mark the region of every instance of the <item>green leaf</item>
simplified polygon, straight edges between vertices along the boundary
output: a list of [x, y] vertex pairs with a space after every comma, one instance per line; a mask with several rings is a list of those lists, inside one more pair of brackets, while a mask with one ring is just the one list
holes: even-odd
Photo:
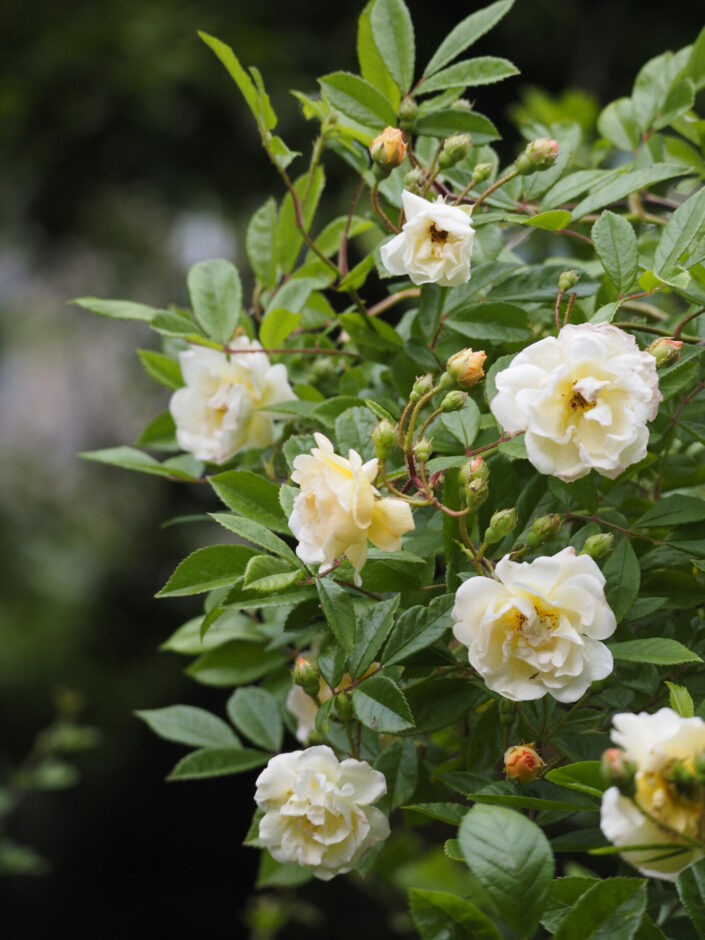
[[653, 127], [658, 130], [668, 126], [676, 119], [693, 107], [695, 96], [695, 90], [692, 80], [685, 78], [673, 85], [667, 96], [660, 113], [653, 122]]
[[500, 933], [487, 916], [472, 902], [456, 895], [443, 891], [428, 890], [413, 888], [409, 889], [409, 902], [411, 918], [420, 936], [426, 940], [501, 940]]
[[275, 558], [269, 555], [257, 555], [249, 560], [244, 573], [243, 588], [260, 592], [275, 592], [285, 589], [299, 581], [304, 574], [300, 567], [292, 571], [289, 563], [279, 558]]
[[410, 14], [403, 0], [376, 0], [371, 9], [370, 20], [374, 41], [385, 65], [402, 92], [408, 92], [413, 82], [415, 58], [414, 30]]
[[441, 425], [454, 437], [458, 440], [465, 450], [470, 448], [476, 437], [480, 427], [481, 415], [478, 407], [469, 396], [462, 408], [458, 411], [442, 415], [440, 421]]
[[[296, 224], [296, 214], [291, 194], [287, 192], [281, 207], [277, 226], [276, 247], [279, 266], [284, 274], [288, 274], [294, 267], [303, 243], [303, 237]], [[325, 184], [325, 175], [322, 167], [318, 166], [312, 176], [304, 173], [293, 184], [300, 202], [304, 225], [307, 231], [311, 229], [316, 210]], [[279, 291], [272, 300], [271, 305], [292, 308], [291, 302], [283, 303]]]
[[634, 528], [643, 527], [671, 527], [683, 524], [699, 522], [705, 520], [705, 500], [692, 496], [675, 494], [660, 499], [653, 507], [640, 516], [634, 524]]
[[571, 213], [567, 210], [556, 209], [542, 212], [523, 220], [522, 224], [531, 226], [551, 231], [556, 231], [565, 228], [571, 218]]
[[647, 663], [664, 666], [692, 662], [703, 662], [700, 657], [675, 640], [659, 637], [652, 637], [611, 644], [607, 644], [615, 660], [620, 661], [640, 663]]
[[209, 482], [219, 497], [230, 509], [275, 531], [289, 534], [289, 530], [279, 504], [278, 495], [278, 488], [276, 484], [252, 472], [244, 470], [234, 470], [210, 476]]
[[316, 578], [316, 585], [322, 609], [332, 633], [348, 654], [352, 652], [355, 636], [355, 614], [349, 593], [341, 586], [329, 578]]
[[344, 411], [335, 419], [335, 436], [338, 446], [339, 453], [347, 456], [350, 449], [354, 450], [366, 461], [372, 459], [374, 455], [374, 447], [371, 434], [377, 423], [366, 407], [354, 407]]
[[606, 787], [602, 773], [600, 761], [583, 761], [552, 769], [546, 773], [545, 779], [559, 786], [600, 798]]
[[164, 336], [189, 338], [193, 337], [202, 338], [203, 334], [200, 328], [196, 323], [189, 311], [181, 309], [170, 309], [172, 310], [156, 313], [151, 325], [154, 330]]
[[166, 584], [156, 596], [160, 597], [171, 596], [182, 596], [200, 593], [232, 584], [244, 571], [249, 559], [257, 553], [254, 549], [240, 545], [217, 545], [198, 549], [185, 558], [177, 567]]
[[417, 606], [405, 611], [397, 620], [385, 647], [382, 662], [387, 665], [400, 663], [417, 652], [428, 647], [438, 640], [452, 624], [450, 613], [455, 598], [451, 595], [444, 595], [434, 599], [427, 607]]
[[[584, 801], [550, 798], [530, 795], [524, 785], [518, 793], [512, 783], [506, 788], [512, 792], [501, 792], [499, 787], [503, 787], [507, 782], [503, 781], [477, 792], [467, 793], [467, 798], [479, 804], [501, 806], [519, 809], [541, 810], [574, 813], [580, 811], [598, 811], [597, 807]], [[554, 792], [549, 784], [542, 784], [543, 789], [550, 793]]]
[[462, 61], [439, 72], [427, 79], [419, 86], [417, 94], [427, 94], [447, 88], [474, 87], [498, 82], [519, 73], [518, 69], [506, 59], [490, 56], [484, 56]]
[[685, 76], [692, 80], [697, 91], [705, 85], [705, 28], [703, 28], [698, 35], [691, 49], [688, 61], [685, 68]]
[[168, 461], [161, 463], [142, 451], [126, 446], [120, 446], [95, 451], [80, 453], [82, 458], [123, 468], [155, 475], [189, 481], [194, 481], [198, 479], [204, 465], [185, 454], [185, 459], [179, 458], [172, 458]]
[[377, 732], [394, 734], [413, 727], [414, 723], [407, 701], [403, 693], [393, 680], [386, 676], [376, 675], [363, 681], [352, 693], [353, 706], [356, 717], [367, 727]]
[[392, 77], [378, 49], [374, 39], [371, 21], [371, 13], [376, 0], [370, 0], [365, 7], [358, 20], [357, 53], [362, 77], [381, 92], [383, 96], [389, 101], [395, 111], [398, 109], [401, 98], [401, 90]]
[[414, 129], [419, 134], [442, 137], [446, 137], [456, 133], [471, 133], [476, 146], [500, 139], [501, 135], [491, 120], [480, 113], [459, 108], [448, 108], [421, 115], [416, 120]]
[[138, 349], [137, 353], [143, 366], [149, 375], [161, 384], [173, 390], [183, 386], [184, 384], [179, 363], [171, 357], [155, 351]]
[[[446, 322], [445, 326], [476, 342], [487, 341], [497, 343], [508, 342], [513, 343], [526, 341], [531, 335], [531, 330], [526, 309], [512, 303], [491, 301], [473, 304], [453, 311]], [[555, 285], [552, 290], [555, 294]]]
[[280, 348], [283, 342], [299, 325], [302, 319], [300, 313], [295, 313], [281, 307], [278, 307], [267, 311], [260, 326], [259, 336], [261, 344], [266, 348]]
[[473, 688], [466, 680], [443, 678], [425, 680], [414, 685], [407, 690], [406, 695], [414, 716], [417, 733], [430, 733], [451, 724], [466, 715], [473, 702]]
[[430, 802], [424, 803], [411, 804], [403, 806], [404, 811], [412, 811], [432, 819], [448, 823], [457, 827], [468, 811], [466, 804], [447, 802], [443, 803], [439, 802]]
[[705, 189], [700, 189], [687, 199], [672, 215], [663, 230], [654, 257], [654, 271], [661, 276], [666, 277], [675, 271], [680, 260], [695, 238], [702, 235], [705, 224]]
[[211, 517], [222, 526], [255, 545], [265, 549], [289, 561], [293, 564], [301, 567], [301, 562], [289, 546], [281, 539], [264, 526], [255, 521], [241, 516], [224, 513], [210, 513]]
[[622, 172], [611, 182], [594, 190], [572, 210], [572, 219], [577, 220], [591, 213], [655, 183], [684, 174], [683, 168], [673, 164], [657, 163], [647, 168]]
[[623, 940], [632, 940], [639, 927], [646, 905], [646, 880], [634, 878], [610, 878], [597, 882], [579, 897], [568, 914], [561, 922], [554, 936], [554, 940]]
[[79, 297], [68, 302], [77, 305], [94, 313], [109, 318], [127, 320], [137, 320], [147, 322], [151, 322], [157, 314], [161, 314], [166, 312], [146, 305], [129, 301], [117, 300], [109, 300], [92, 297]]
[[592, 227], [591, 236], [598, 256], [610, 279], [621, 295], [627, 292], [635, 280], [638, 272], [638, 251], [636, 235], [631, 225], [625, 218], [609, 211], [604, 211]]
[[628, 613], [638, 596], [640, 584], [640, 573], [639, 562], [629, 541], [625, 538], [610, 556], [604, 566], [603, 571], [606, 579], [605, 594], [608, 603], [612, 609], [618, 622]]
[[346, 71], [340, 71], [326, 74], [318, 81], [334, 108], [357, 123], [376, 132], [390, 125], [396, 126], [396, 114], [389, 102], [374, 86], [360, 77]]
[[260, 854], [260, 863], [254, 889], [259, 890], [265, 888], [295, 888], [312, 880], [313, 876], [311, 871], [295, 863], [280, 863], [274, 860], [267, 850]]
[[672, 709], [681, 716], [687, 718], [693, 717], [694, 713], [694, 706], [692, 698], [687, 688], [666, 680], [665, 684], [669, 690], [669, 702]]
[[276, 126], [276, 118], [271, 108], [268, 97], [257, 88], [250, 77], [244, 69], [230, 47], [218, 39], [203, 32], [199, 31], [198, 35], [214, 52], [238, 86], [250, 109], [259, 127], [264, 131], [268, 130]]
[[376, 603], [359, 615], [355, 631], [355, 637], [353, 649], [350, 655], [350, 674], [355, 679], [360, 677], [370, 666], [375, 659], [393, 625], [394, 614], [399, 604], [399, 594], [392, 598]]
[[605, 322], [611, 322], [619, 310], [621, 305], [621, 301], [617, 301], [600, 306], [589, 320], [589, 322], [595, 324]]
[[431, 76], [444, 66], [455, 58], [490, 30], [512, 7], [514, 0], [501, 0], [471, 14], [459, 23], [446, 37], [431, 58], [424, 71], [424, 76]]
[[418, 760], [415, 746], [413, 741], [408, 738], [402, 741], [395, 741], [383, 750], [374, 763], [375, 768], [384, 774], [387, 784], [387, 795], [384, 799], [391, 811], [407, 802], [412, 796], [416, 787], [418, 775]]
[[180, 761], [168, 776], [167, 780], [181, 780], [210, 778], [239, 773], [261, 766], [269, 761], [270, 755], [254, 749], [218, 747], [206, 747], [189, 754]]
[[236, 640], [218, 647], [203, 654], [184, 671], [201, 684], [218, 687], [245, 685], [252, 683], [285, 663], [287, 657], [280, 651], [265, 650], [261, 643]]
[[167, 740], [197, 747], [214, 747], [237, 748], [241, 744], [230, 727], [218, 717], [203, 709], [192, 706], [176, 705], [159, 709], [135, 711], [136, 715], [147, 723], [156, 734]]
[[275, 200], [271, 197], [253, 215], [248, 225], [246, 236], [246, 248], [249, 260], [258, 282], [271, 291], [276, 286], [277, 278], [277, 245], [276, 241], [277, 223], [277, 212]]
[[265, 690], [257, 687], [238, 688], [227, 702], [227, 712], [230, 719], [238, 730], [258, 746], [270, 751], [278, 751], [281, 747], [284, 731], [282, 719], [277, 702], [273, 695]]
[[201, 616], [193, 618], [178, 628], [159, 648], [163, 650], [170, 651], [183, 655], [196, 656], [234, 639], [258, 639], [259, 635], [252, 619], [233, 610], [226, 610], [211, 625], [206, 636], [201, 637], [201, 627], [205, 618]]
[[466, 863], [501, 913], [502, 917], [522, 939], [530, 937], [539, 921], [554, 873], [554, 863], [551, 848], [542, 830], [519, 812], [496, 806], [476, 805], [467, 814], [459, 827], [458, 838]]
[[143, 428], [136, 442], [141, 447], [145, 447], [166, 450], [179, 450], [175, 435], [176, 430], [174, 421], [170, 413], [166, 411], [158, 415]]
[[607, 105], [599, 115], [597, 123], [600, 133], [621, 150], [628, 151], [635, 151], [639, 144], [641, 135], [633, 115], [632, 102], [630, 98], [620, 98]]
[[231, 340], [239, 320], [242, 298], [242, 288], [237, 270], [230, 262], [222, 260], [200, 261], [190, 269], [187, 279], [188, 288], [195, 317], [208, 335], [217, 341], [226, 344]]
[[676, 887], [681, 901], [700, 939], [705, 940], [705, 859], [702, 859], [681, 872], [676, 881]]

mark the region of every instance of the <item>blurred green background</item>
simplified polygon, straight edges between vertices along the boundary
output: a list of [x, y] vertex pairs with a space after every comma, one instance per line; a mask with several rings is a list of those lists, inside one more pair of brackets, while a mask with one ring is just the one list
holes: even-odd
[[[162, 780], [182, 751], [151, 736], [131, 711], [181, 702], [222, 710], [226, 695], [196, 686], [182, 676], [183, 659], [156, 649], [198, 606], [187, 601], [155, 601], [152, 596], [201, 533], [190, 527], [159, 528], [167, 517], [208, 507], [210, 494], [77, 460], [77, 452], [133, 441], [146, 421], [165, 406], [167, 394], [144, 375], [133, 350], [154, 341], [139, 325], [99, 320], [65, 302], [84, 294], [131, 299], [159, 306], [185, 300], [185, 273], [192, 263], [208, 257], [232, 257], [245, 271], [243, 243], [246, 220], [271, 190], [280, 198], [279, 181], [258, 149], [257, 133], [234, 85], [195, 34], [199, 28], [230, 42], [245, 63], [259, 65], [281, 121], [280, 133], [293, 148], [307, 152], [311, 133], [288, 89], [315, 90], [315, 76], [339, 68], [355, 69], [355, 28], [360, 5], [323, 2], [179, 0], [4, 0], [0, 10], [0, 417], [2, 587], [0, 591], [0, 781], [30, 752], [35, 735], [52, 720], [55, 689], [65, 686], [83, 693], [85, 721], [101, 730], [101, 745], [76, 757], [83, 778], [72, 790], [33, 792], [9, 819], [6, 832], [19, 843], [31, 845], [49, 862], [45, 875], [0, 878], [0, 930], [7, 939], [41, 938], [63, 928], [74, 937], [251, 936], [241, 917], [254, 878], [256, 855], [239, 848], [251, 815], [254, 774], [222, 781], [165, 785]], [[570, 100], [576, 118], [589, 123], [605, 102], [629, 92], [638, 67], [651, 56], [692, 42], [703, 23], [702, 9], [690, 0], [649, 7], [635, 0], [518, 0], [515, 10], [475, 47], [477, 54], [505, 55], [521, 69], [521, 77], [476, 92], [477, 108], [492, 117], [506, 136], [499, 149], [508, 161], [516, 152], [519, 136], [510, 118], [550, 106], [529, 85], [557, 94], [570, 87], [589, 93]], [[357, 896], [344, 878], [325, 887], [301, 889], [294, 918], [281, 937], [387, 937], [391, 896]], [[425, 63], [449, 29], [481, 3], [410, 3], [417, 31], [418, 63]], [[340, 168], [330, 156], [331, 197], [348, 204]], [[306, 906], [313, 897], [325, 899], [325, 914]], [[259, 918], [277, 917], [264, 901]], [[346, 912], [344, 925], [335, 918], [336, 905]]]

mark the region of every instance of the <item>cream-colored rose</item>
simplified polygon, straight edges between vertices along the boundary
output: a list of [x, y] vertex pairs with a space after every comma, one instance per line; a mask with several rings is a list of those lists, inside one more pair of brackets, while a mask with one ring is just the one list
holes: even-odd
[[593, 681], [604, 678], [612, 672], [612, 654], [601, 641], [610, 636], [616, 628], [615, 616], [606, 602], [603, 589], [605, 578], [592, 558], [576, 554], [570, 546], [553, 556], [542, 556], [531, 562], [513, 562], [506, 555], [496, 566], [494, 579], [480, 576], [470, 578], [458, 588], [452, 613], [455, 637], [468, 648], [469, 663], [480, 673], [488, 687], [506, 698], [516, 701], [538, 699], [548, 693], [561, 702], [575, 702]]
[[470, 280], [470, 267], [474, 230], [471, 225], [469, 214], [465, 209], [445, 204], [441, 196], [434, 203], [407, 191], [403, 191], [402, 199], [406, 220], [401, 232], [381, 248], [382, 262], [390, 273], [396, 275], [408, 275], [414, 284], [436, 283], [442, 286], [457, 286]]
[[409, 504], [399, 499], [381, 498], [373, 485], [378, 471], [378, 462], [376, 458], [364, 463], [356, 451], [350, 449], [348, 460], [336, 454], [331, 443], [323, 434], [315, 433], [316, 445], [310, 454], [301, 454], [294, 459], [292, 480], [302, 488], [294, 503], [288, 526], [299, 541], [295, 552], [306, 564], [320, 564], [320, 571], [333, 564], [338, 557], [345, 554], [355, 570], [355, 584], [361, 584], [360, 573], [367, 556], [367, 539], [384, 551], [400, 550], [402, 534], [415, 528]]
[[277, 862], [293, 862], [310, 869], [317, 878], [326, 881], [353, 868], [367, 849], [389, 836], [389, 823], [384, 813], [370, 805], [385, 795], [387, 789], [384, 775], [365, 762], [348, 758], [340, 763], [329, 746], [318, 746], [274, 756], [257, 779], [255, 801], [266, 812], [259, 825], [259, 837]]
[[[687, 771], [693, 772], [695, 759], [705, 751], [705, 722], [697, 717], [683, 718], [670, 708], [663, 708], [655, 713], [622, 713], [614, 716], [612, 740], [625, 751], [624, 757], [637, 766], [635, 801], [652, 816], [653, 821], [642, 814], [633, 800], [622, 794], [616, 786], [608, 788], [602, 796], [601, 827], [605, 837], [618, 846], [660, 844], [662, 848], [623, 852], [623, 857], [647, 876], [674, 881], [681, 870], [705, 855], [697, 846], [689, 846], [678, 834], [700, 841], [705, 840], [705, 805], [702, 786], [698, 784], [689, 792], [669, 780], [674, 761], [681, 761]], [[669, 855], [669, 848], [684, 846], [685, 852]]]
[[633, 337], [616, 327], [603, 323], [564, 326], [556, 337], [548, 337], [524, 349], [495, 378], [498, 394], [491, 400], [490, 407], [499, 424], [508, 432], [526, 431], [525, 442], [529, 460], [541, 472], [569, 482], [584, 476], [593, 468], [611, 479], [645, 456], [649, 434], [645, 423], [655, 419], [661, 397], [654, 357], [639, 349]]
[[[266, 354], [258, 352], [229, 354], [206, 347], [195, 347], [180, 353], [179, 358], [185, 386], [175, 391], [170, 402], [170, 410], [176, 426], [178, 444], [198, 459], [219, 464], [224, 462], [243, 449], [268, 447], [275, 439], [274, 420], [281, 416], [263, 410], [266, 406], [295, 399], [287, 378], [286, 367], [282, 364], [271, 365]], [[236, 350], [261, 349], [260, 344], [244, 336], [234, 339], [230, 347]]]

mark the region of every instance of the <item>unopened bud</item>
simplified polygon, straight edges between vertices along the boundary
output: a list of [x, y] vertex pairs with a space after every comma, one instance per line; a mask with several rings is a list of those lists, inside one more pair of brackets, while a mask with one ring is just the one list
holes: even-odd
[[451, 110], [455, 110], [468, 112], [473, 110], [473, 104], [470, 100], [463, 98], [459, 98], [450, 106]]
[[581, 275], [579, 271], [575, 269], [567, 269], [560, 274], [558, 282], [558, 288], [561, 293], [565, 293], [573, 288], [578, 282]]
[[456, 353], [447, 360], [446, 366], [447, 372], [461, 388], [470, 388], [483, 379], [485, 375], [483, 368], [486, 357], [485, 351], [474, 351], [469, 347]]
[[463, 406], [467, 398], [467, 394], [460, 391], [451, 391], [446, 394], [441, 403], [441, 410], [446, 413], [460, 410]]
[[646, 350], [656, 359], [657, 368], [662, 368], [680, 360], [680, 351], [683, 345], [682, 341], [662, 337], [656, 340], [649, 345]]
[[370, 145], [369, 150], [375, 165], [388, 172], [401, 164], [405, 158], [407, 147], [402, 129], [387, 126], [382, 133], [375, 138]]
[[636, 793], [636, 765], [631, 761], [627, 759], [623, 750], [619, 748], [609, 748], [603, 753], [601, 766], [603, 778], [607, 786], [616, 786], [623, 795], [631, 797]]
[[504, 756], [505, 772], [507, 777], [523, 784], [528, 783], [536, 779], [545, 763], [535, 749], [529, 745], [515, 745], [506, 750]]
[[520, 175], [527, 175], [538, 171], [542, 171], [551, 167], [557, 159], [559, 148], [557, 141], [550, 138], [539, 138], [530, 142], [515, 162], [516, 169]]
[[472, 139], [470, 133], [456, 133], [447, 138], [441, 151], [438, 162], [440, 169], [448, 169], [467, 157], [472, 146]]
[[351, 720], [353, 716], [353, 704], [351, 695], [347, 692], [341, 692], [335, 696], [335, 710], [338, 717], [346, 726]]
[[529, 547], [534, 548], [538, 547], [548, 541], [556, 535], [560, 529], [561, 525], [561, 520], [559, 516], [551, 514], [536, 518], [526, 538], [526, 543]]
[[486, 482], [489, 478], [489, 469], [486, 463], [480, 455], [471, 461], [469, 460], [462, 466], [459, 472], [459, 480], [464, 485], [468, 485], [472, 480], [481, 479]]
[[475, 459], [464, 464], [459, 473], [459, 479], [463, 488], [463, 496], [466, 506], [473, 510], [478, 508], [487, 498], [489, 494], [489, 469], [481, 457], [476, 457]]
[[409, 399], [410, 402], [415, 402], [431, 391], [434, 386], [432, 374], [427, 374], [416, 378]]
[[407, 95], [402, 99], [399, 110], [399, 123], [401, 128], [408, 131], [413, 129], [418, 115], [418, 106], [412, 97]]
[[382, 419], [372, 431], [372, 440], [374, 445], [375, 455], [379, 460], [385, 460], [396, 443], [396, 432], [394, 427], [389, 420]]
[[422, 182], [423, 174], [421, 170], [416, 168], [410, 170], [404, 175], [403, 182], [403, 188], [408, 191], [413, 193], [420, 194], [422, 189]]
[[501, 698], [498, 703], [498, 709], [500, 725], [507, 727], [509, 726], [514, 722], [516, 713], [516, 707], [514, 702], [507, 699]]
[[491, 175], [493, 171], [493, 165], [490, 163], [479, 163], [474, 168], [472, 176], [472, 184], [473, 186], [488, 179]]
[[580, 553], [578, 554], [585, 554], [596, 560], [598, 560], [608, 554], [613, 548], [614, 537], [612, 533], [598, 533], [587, 538]]
[[488, 544], [492, 544], [500, 541], [516, 527], [517, 522], [516, 509], [512, 508], [496, 511], [492, 516], [484, 535], [484, 541]]
[[432, 441], [422, 438], [414, 445], [414, 455], [417, 461], [421, 463], [424, 463], [428, 461], [432, 452]]
[[292, 676], [294, 683], [301, 687], [306, 694], [312, 697], [316, 697], [319, 691], [320, 681], [320, 674], [318, 666], [301, 656], [298, 656], [296, 661]]

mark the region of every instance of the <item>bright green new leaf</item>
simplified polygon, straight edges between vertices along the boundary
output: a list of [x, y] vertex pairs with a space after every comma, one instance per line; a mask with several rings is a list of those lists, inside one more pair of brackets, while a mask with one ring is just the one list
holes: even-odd
[[434, 54], [424, 70], [424, 75], [429, 76], [433, 75], [473, 44], [491, 29], [512, 7], [514, 0], [500, 0], [469, 15], [454, 28], [443, 41]]
[[642, 639], [607, 644], [615, 660], [638, 663], [648, 663], [656, 665], [667, 666], [693, 662], [702, 662], [701, 658], [678, 641], [661, 637], [651, 637]]
[[211, 517], [224, 527], [250, 542], [275, 554], [297, 566], [301, 567], [301, 562], [290, 547], [280, 538], [274, 534], [265, 526], [251, 519], [229, 513], [210, 513]]
[[238, 730], [258, 746], [270, 751], [278, 751], [281, 747], [284, 729], [279, 707], [275, 698], [267, 690], [256, 687], [238, 688], [227, 702], [227, 715]]
[[189, 481], [194, 481], [199, 478], [203, 468], [203, 464], [195, 460], [189, 455], [171, 459], [161, 463], [142, 451], [126, 446], [121, 446], [79, 454], [85, 459], [103, 463], [123, 468], [155, 475]]
[[279, 505], [279, 488], [276, 484], [253, 472], [244, 470], [234, 470], [214, 475], [209, 478], [209, 482], [220, 498], [231, 510], [278, 532], [289, 533], [288, 526]]
[[136, 715], [147, 723], [156, 734], [167, 740], [195, 747], [215, 747], [238, 748], [240, 743], [233, 731], [223, 720], [203, 709], [192, 706], [176, 705], [159, 709], [135, 711]]
[[633, 114], [632, 102], [630, 98], [620, 98], [608, 104], [600, 114], [597, 122], [600, 133], [621, 150], [628, 151], [635, 151], [640, 141], [640, 133]]
[[180, 388], [184, 384], [179, 363], [171, 357], [155, 351], [138, 349], [138, 355], [143, 366], [149, 375], [161, 384], [173, 390]]
[[595, 249], [610, 279], [620, 294], [625, 294], [633, 284], [638, 273], [638, 249], [636, 235], [631, 225], [625, 218], [610, 211], [604, 211], [592, 227], [591, 234]]
[[167, 780], [182, 780], [211, 778], [239, 773], [261, 766], [269, 760], [270, 755], [260, 751], [245, 748], [207, 747], [189, 754], [180, 761], [168, 776]]
[[166, 312], [143, 304], [128, 301], [118, 300], [109, 300], [92, 297], [81, 297], [73, 299], [69, 302], [102, 316], [114, 319], [129, 320], [136, 320], [151, 322], [157, 314]]
[[499, 806], [476, 805], [467, 814], [459, 827], [458, 838], [466, 863], [495, 904], [502, 917], [522, 940], [531, 936], [539, 921], [554, 873], [554, 863], [551, 848], [542, 830], [519, 812]]
[[277, 245], [276, 241], [277, 223], [277, 213], [275, 200], [271, 196], [253, 215], [248, 225], [246, 236], [246, 249], [250, 263], [257, 279], [262, 286], [270, 290], [276, 286], [277, 276]]
[[600, 798], [606, 786], [602, 774], [600, 761], [582, 761], [549, 770], [545, 776], [547, 780], [559, 786]]
[[389, 102], [375, 87], [359, 76], [343, 71], [326, 74], [319, 80], [319, 84], [334, 108], [360, 125], [377, 133], [387, 126], [396, 125], [396, 114]]
[[376, 0], [371, 8], [370, 20], [374, 41], [381, 56], [392, 77], [403, 93], [408, 92], [413, 82], [415, 58], [414, 28], [408, 9], [402, 0]]
[[556, 231], [565, 228], [571, 218], [571, 213], [567, 210], [548, 210], [550, 211], [541, 212], [524, 220], [522, 224], [531, 226], [551, 231]]
[[383, 97], [389, 101], [395, 113], [401, 100], [401, 90], [394, 80], [378, 49], [374, 39], [371, 18], [372, 9], [375, 4], [376, 0], [370, 0], [365, 7], [358, 20], [357, 53], [362, 77], [382, 93]]
[[437, 73], [419, 85], [418, 94], [427, 94], [447, 88], [473, 87], [494, 83], [515, 75], [519, 74], [519, 70], [508, 60], [501, 58], [489, 56], [484, 56], [459, 62]]
[[260, 328], [260, 342], [266, 349], [275, 349], [280, 347], [284, 341], [299, 325], [301, 321], [301, 314], [279, 307], [268, 310], [262, 321]]
[[257, 553], [254, 549], [241, 545], [217, 545], [198, 549], [185, 558], [177, 567], [166, 584], [156, 596], [182, 596], [205, 592], [215, 588], [232, 584], [242, 575], [249, 559]]
[[197, 262], [189, 272], [187, 280], [188, 288], [195, 316], [207, 335], [226, 345], [231, 340], [239, 319], [242, 299], [242, 289], [239, 275], [236, 268], [229, 261], [219, 260]]
[[671, 708], [681, 716], [687, 718], [693, 717], [694, 713], [694, 704], [691, 696], [687, 688], [666, 680], [665, 684], [669, 690], [669, 701]]
[[231, 47], [211, 35], [199, 31], [198, 35], [214, 52], [238, 86], [262, 132], [270, 130], [276, 126], [277, 120], [266, 94], [255, 86], [254, 82], [241, 65]]
[[701, 237], [705, 229], [705, 189], [699, 189], [683, 203], [672, 215], [663, 229], [654, 257], [654, 272], [663, 277], [675, 272], [679, 261], [688, 249], [695, 238]]

